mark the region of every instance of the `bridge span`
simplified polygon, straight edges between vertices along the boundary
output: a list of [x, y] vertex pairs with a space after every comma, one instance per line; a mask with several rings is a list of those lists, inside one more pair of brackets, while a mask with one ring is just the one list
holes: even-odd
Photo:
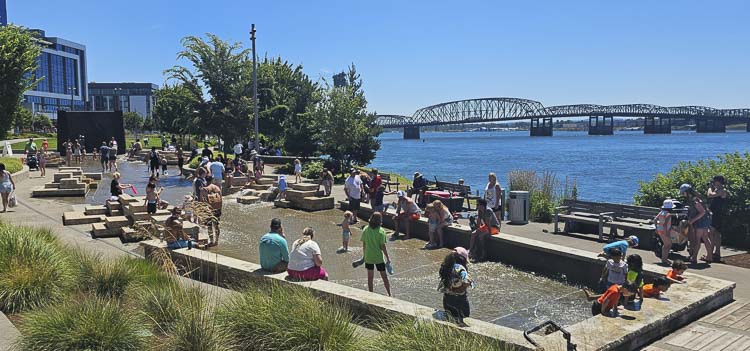
[[644, 132], [648, 134], [664, 134], [671, 133], [671, 119], [687, 119], [695, 121], [697, 133], [724, 132], [727, 123], [747, 123], [747, 131], [750, 132], [750, 108], [723, 109], [701, 106], [682, 106], [666, 107], [649, 104], [601, 105], [588, 104], [566, 105], [545, 107], [538, 101], [518, 98], [498, 97], [460, 100], [433, 105], [417, 110], [412, 116], [394, 115], [378, 115], [376, 123], [384, 128], [403, 128], [405, 139], [420, 139], [420, 127], [427, 126], [526, 120], [531, 120], [530, 136], [552, 136], [552, 118], [589, 117], [589, 135], [606, 135], [613, 134], [613, 117], [645, 118]]

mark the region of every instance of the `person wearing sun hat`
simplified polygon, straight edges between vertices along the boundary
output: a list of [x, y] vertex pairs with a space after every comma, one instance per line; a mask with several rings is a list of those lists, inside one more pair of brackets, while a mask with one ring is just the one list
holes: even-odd
[[468, 272], [468, 261], [469, 253], [464, 247], [457, 247], [447, 255], [440, 267], [439, 272], [440, 279], [437, 290], [443, 294], [443, 306], [445, 310], [456, 322], [460, 326], [466, 326], [464, 319], [470, 317], [470, 307], [467, 295], [467, 290], [473, 286], [473, 282]]
[[398, 199], [396, 209], [396, 216], [394, 217], [395, 229], [391, 237], [392, 241], [399, 238], [400, 228], [401, 223], [405, 225], [405, 239], [411, 239], [411, 222], [418, 220], [421, 216], [420, 210], [416, 203], [403, 191], [398, 191], [397, 194]]
[[665, 199], [663, 205], [659, 213], [654, 217], [653, 221], [655, 225], [655, 231], [656, 233], [662, 241], [662, 245], [661, 260], [663, 264], [671, 264], [668, 259], [672, 244], [671, 236], [670, 233], [671, 229], [672, 215], [670, 211], [674, 208], [674, 201], [671, 199]]

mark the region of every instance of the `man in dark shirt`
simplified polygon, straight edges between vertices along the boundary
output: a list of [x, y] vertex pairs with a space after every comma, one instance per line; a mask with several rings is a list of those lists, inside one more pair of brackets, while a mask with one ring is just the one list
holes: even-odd
[[99, 149], [100, 155], [100, 159], [103, 173], [104, 171], [105, 173], [107, 164], [109, 157], [109, 148], [106, 143], [107, 142], [103, 141], [102, 144]]
[[202, 157], [208, 157], [210, 160], [214, 158], [213, 156], [213, 152], [209, 149], [207, 144], [205, 144], [201, 154]]
[[415, 172], [412, 185], [412, 188], [408, 190], [408, 196], [410, 197], [417, 193], [417, 202], [420, 206], [424, 206], [424, 198], [423, 194], [427, 189], [427, 185], [428, 185], [426, 180], [420, 172]]

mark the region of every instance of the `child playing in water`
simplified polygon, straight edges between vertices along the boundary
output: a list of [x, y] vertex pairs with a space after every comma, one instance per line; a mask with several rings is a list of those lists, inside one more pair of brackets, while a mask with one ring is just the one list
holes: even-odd
[[666, 279], [674, 283], [681, 283], [679, 284], [685, 283], [685, 279], [686, 279], [683, 275], [687, 268], [687, 264], [681, 260], [675, 260], [672, 264], [672, 269], [669, 270], [666, 275]]
[[633, 295], [636, 289], [634, 285], [630, 283], [626, 283], [622, 285], [615, 284], [611, 286], [601, 295], [595, 295], [585, 288], [583, 290], [588, 301], [593, 301], [591, 308], [592, 315], [595, 316], [601, 314], [605, 316], [616, 317], [618, 316], [618, 307], [621, 297], [629, 297]]
[[161, 166], [163, 175], [167, 175], [167, 160], [164, 154], [161, 154], [160, 161]]
[[437, 230], [439, 222], [439, 213], [435, 209], [433, 203], [428, 203], [425, 209], [425, 215], [428, 219], [428, 235], [429, 241], [425, 244], [424, 249], [431, 249], [437, 246], [438, 242], [437, 237]]
[[[643, 265], [642, 258], [637, 254], [631, 254], [626, 259], [628, 270], [626, 280], [631, 283], [636, 287], [641, 303], [644, 297], [643, 286]], [[634, 298], [626, 301], [628, 303], [634, 302]]]
[[284, 175], [280, 175], [278, 178], [278, 184], [279, 194], [278, 198], [279, 200], [283, 200], [286, 198], [287, 186], [288, 188], [287, 183]]
[[662, 292], [666, 292], [669, 288], [671, 284], [669, 280], [665, 277], [659, 277], [655, 279], [654, 283], [644, 285], [642, 289], [643, 291], [643, 296], [647, 298], [660, 298]]
[[604, 291], [612, 285], [621, 285], [625, 283], [628, 270], [628, 265], [622, 261], [622, 254], [618, 248], [612, 248], [610, 251], [610, 258], [605, 264], [600, 281], [600, 291]]
[[160, 199], [159, 192], [156, 191], [156, 184], [151, 182], [147, 184], [146, 193], [146, 197], [144, 201], [148, 214], [155, 214], [157, 210], [157, 205]]
[[597, 255], [600, 257], [609, 258], [612, 256], [611, 249], [617, 248], [621, 255], [626, 255], [627, 249], [630, 247], [637, 247], [639, 244], [639, 238], [636, 236], [630, 236], [624, 240], [616, 241], [608, 244], [604, 246], [602, 251]]
[[337, 250], [338, 254], [339, 253], [349, 252], [348, 247], [349, 241], [351, 237], [350, 222], [352, 218], [353, 214], [351, 211], [344, 211], [344, 218], [341, 224], [339, 224], [342, 228], [342, 247]]

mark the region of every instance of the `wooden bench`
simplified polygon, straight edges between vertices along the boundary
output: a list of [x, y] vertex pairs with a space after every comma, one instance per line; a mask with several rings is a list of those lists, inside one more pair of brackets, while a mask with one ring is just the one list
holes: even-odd
[[475, 200], [480, 198], [479, 194], [475, 195], [472, 194], [470, 186], [466, 185], [460, 185], [460, 184], [438, 181], [436, 183], [437, 188], [443, 191], [447, 191], [460, 196], [464, 197], [467, 205], [466, 209], [470, 211], [471, 209], [471, 204], [470, 200]]
[[400, 184], [398, 181], [394, 180], [391, 179], [391, 174], [387, 173], [379, 173], [381, 177], [383, 183], [382, 184], [386, 186], [388, 191], [391, 191], [391, 185], [395, 185], [398, 192]]
[[555, 220], [554, 229], [555, 233], [559, 233], [559, 220], [566, 220], [566, 227], [563, 232], [567, 232], [567, 222], [575, 222], [596, 225], [598, 226], [598, 236], [600, 241], [604, 241], [604, 228], [610, 228], [609, 241], [614, 240], [618, 230], [623, 230], [626, 234], [631, 233], [639, 237], [643, 246], [649, 246], [650, 240], [648, 240], [655, 228], [651, 221], [659, 212], [658, 208], [630, 205], [599, 202], [592, 202], [568, 199], [563, 201], [563, 206], [555, 207]]

